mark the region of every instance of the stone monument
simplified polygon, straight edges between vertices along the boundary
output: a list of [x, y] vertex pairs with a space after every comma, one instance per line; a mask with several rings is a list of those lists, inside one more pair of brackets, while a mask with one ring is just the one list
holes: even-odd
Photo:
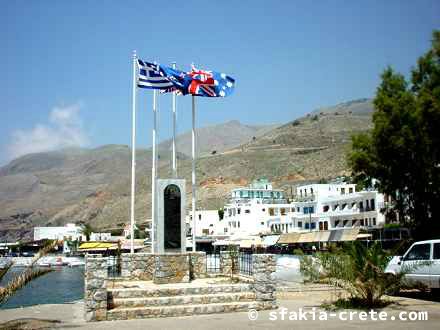
[[156, 215], [154, 233], [154, 250], [156, 254], [173, 253], [186, 253], [186, 229], [185, 218], [186, 210], [185, 179], [157, 179], [156, 184]]

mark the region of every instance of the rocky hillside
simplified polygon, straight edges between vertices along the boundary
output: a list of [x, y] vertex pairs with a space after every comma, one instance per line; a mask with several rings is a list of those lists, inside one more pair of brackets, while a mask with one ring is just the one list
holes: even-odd
[[[222, 206], [230, 190], [235, 187], [248, 184], [251, 180], [264, 176], [274, 182], [275, 186], [285, 188], [288, 193], [290, 185], [306, 180], [314, 180], [348, 174], [345, 157], [352, 133], [371, 129], [372, 100], [358, 100], [322, 109], [318, 109], [306, 116], [272, 129], [266, 127], [252, 128], [243, 135], [233, 130], [234, 125], [240, 132], [244, 126], [235, 121], [223, 124], [230, 128], [227, 135], [248, 136], [246, 141], [221, 143], [223, 130], [218, 127], [204, 132], [220, 133], [206, 144], [197, 162], [198, 206], [205, 208], [217, 208]], [[29, 238], [33, 226], [46, 224], [60, 225], [70, 222], [88, 222], [98, 228], [113, 228], [122, 226], [129, 220], [130, 176], [130, 149], [126, 146], [111, 145], [91, 150], [74, 149], [23, 156], [0, 169], [0, 239]], [[144, 222], [150, 217], [151, 183], [151, 152], [147, 150], [138, 150], [136, 217], [138, 222]], [[178, 165], [179, 176], [187, 180], [187, 201], [190, 202], [191, 194], [190, 178], [191, 162], [184, 154], [187, 150], [181, 146]], [[161, 152], [159, 174], [162, 178], [169, 176], [169, 152]], [[199, 144], [200, 148], [207, 142], [205, 134]], [[164, 142], [161, 149], [167, 149], [170, 142]], [[188, 132], [177, 141], [185, 141]]]
[[[197, 143], [198, 141], [197, 150], [198, 156], [202, 156], [217, 152], [221, 152], [240, 145], [247, 142], [254, 137], [258, 137], [280, 125], [263, 125], [257, 126], [245, 125], [235, 120], [220, 124], [196, 129]], [[191, 133], [190, 131], [178, 136], [176, 140], [176, 149], [180, 152], [188, 156], [191, 156]], [[161, 152], [168, 151], [172, 148], [172, 140], [170, 139], [159, 144], [158, 148]]]

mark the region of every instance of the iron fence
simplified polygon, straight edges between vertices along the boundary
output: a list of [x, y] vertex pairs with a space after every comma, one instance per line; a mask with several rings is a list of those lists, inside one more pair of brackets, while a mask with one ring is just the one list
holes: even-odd
[[121, 275], [121, 266], [120, 257], [118, 256], [108, 256], [107, 263], [108, 276], [109, 278], [113, 278], [120, 277]]
[[212, 254], [207, 254], [206, 257], [206, 261], [207, 273], [220, 273], [221, 269], [220, 268], [220, 254], [216, 253]]
[[253, 274], [252, 259], [252, 254], [250, 253], [243, 253], [243, 252], [239, 254], [239, 273], [242, 274], [247, 275], [251, 275]]

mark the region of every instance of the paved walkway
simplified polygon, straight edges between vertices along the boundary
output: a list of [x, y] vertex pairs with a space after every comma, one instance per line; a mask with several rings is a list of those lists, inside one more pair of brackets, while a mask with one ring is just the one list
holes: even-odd
[[[291, 329], [299, 326], [303, 329], [352, 329], [356, 328], [393, 329], [438, 329], [440, 324], [440, 303], [425, 300], [397, 297], [393, 298], [396, 304], [384, 309], [389, 317], [393, 316], [397, 319], [400, 312], [405, 311], [428, 311], [428, 317], [427, 321], [362, 321], [357, 319], [353, 321], [344, 321], [330, 317], [328, 321], [311, 320], [311, 315], [308, 321], [289, 321], [287, 316], [281, 321], [281, 314], [282, 308], [287, 308], [289, 312], [298, 312], [300, 308], [309, 312], [318, 307], [324, 301], [334, 297], [335, 292], [284, 292], [283, 297], [279, 302], [280, 308], [276, 311], [259, 311], [258, 320], [254, 321], [249, 320], [248, 313], [214, 314], [183, 317], [137, 320], [121, 321], [111, 321], [91, 323], [86, 323], [82, 320], [83, 302], [59, 305], [42, 305], [18, 309], [0, 310], [0, 323], [21, 318], [53, 319], [62, 320], [60, 324], [51, 326], [56, 329], [91, 329], [95, 330], [104, 329], [130, 330], [143, 329], [189, 329], [193, 330], [204, 329], [266, 329], [270, 328], [283, 329]], [[275, 316], [278, 316], [276, 321], [269, 320]], [[316, 309], [317, 314], [322, 310]]]

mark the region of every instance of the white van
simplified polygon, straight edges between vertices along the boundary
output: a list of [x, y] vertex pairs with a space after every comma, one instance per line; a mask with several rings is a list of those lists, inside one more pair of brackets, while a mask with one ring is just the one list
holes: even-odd
[[[440, 239], [435, 240], [431, 240], [415, 242], [406, 252], [402, 257], [393, 258], [386, 268], [385, 272], [394, 274], [398, 273], [401, 269], [409, 269], [409, 273], [404, 276], [411, 282], [419, 282], [432, 289], [440, 289]], [[415, 265], [420, 264], [418, 267]]]

